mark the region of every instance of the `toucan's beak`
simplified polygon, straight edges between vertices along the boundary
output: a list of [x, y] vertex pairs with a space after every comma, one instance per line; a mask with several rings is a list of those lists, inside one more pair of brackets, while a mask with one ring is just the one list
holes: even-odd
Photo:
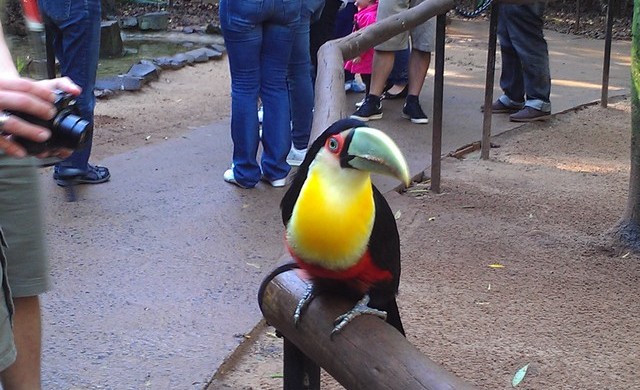
[[343, 132], [343, 136], [350, 140], [346, 153], [343, 157], [343, 161], [347, 166], [355, 169], [377, 173], [395, 177], [401, 181], [407, 187], [410, 183], [410, 178], [409, 169], [405, 159], [402, 153], [395, 142], [387, 135], [383, 132], [374, 128], [364, 127], [356, 127]]

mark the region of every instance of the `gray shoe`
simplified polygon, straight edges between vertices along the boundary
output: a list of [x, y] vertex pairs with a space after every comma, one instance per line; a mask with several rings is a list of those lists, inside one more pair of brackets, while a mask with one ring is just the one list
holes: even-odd
[[[510, 114], [515, 113], [523, 109], [523, 105], [515, 105], [511, 106], [511, 105], [508, 106], [503, 103], [498, 99], [492, 103], [492, 113], [508, 113]], [[481, 112], [484, 112], [484, 106], [485, 105], [481, 106]]]
[[307, 148], [301, 149], [296, 149], [292, 144], [292, 146], [288, 154], [286, 159], [287, 163], [291, 166], [295, 166], [297, 167], [301, 165], [304, 160], [306, 156], [307, 150]]
[[535, 109], [527, 106], [519, 111], [509, 116], [510, 121], [517, 122], [524, 122], [543, 121], [549, 119], [551, 116], [550, 112], [547, 112]]

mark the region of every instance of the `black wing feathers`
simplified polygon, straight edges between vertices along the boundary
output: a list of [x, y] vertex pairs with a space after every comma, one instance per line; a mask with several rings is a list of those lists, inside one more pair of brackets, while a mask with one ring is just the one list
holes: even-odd
[[374, 199], [376, 210], [376, 215], [371, 237], [369, 243], [369, 251], [372, 257], [373, 263], [381, 269], [389, 270], [392, 275], [392, 280], [388, 283], [381, 283], [373, 286], [369, 292], [370, 300], [369, 306], [387, 312], [387, 322], [393, 326], [404, 335], [405, 334], [400, 317], [398, 308], [395, 297], [398, 291], [401, 270], [400, 259], [400, 241], [395, 218], [391, 209], [384, 197], [374, 185], [373, 187]]

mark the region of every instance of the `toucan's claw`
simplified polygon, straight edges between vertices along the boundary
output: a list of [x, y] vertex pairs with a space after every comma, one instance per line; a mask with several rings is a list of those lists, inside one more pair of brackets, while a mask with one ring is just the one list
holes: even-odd
[[355, 306], [350, 310], [344, 314], [336, 318], [334, 322], [334, 328], [331, 333], [331, 339], [335, 335], [342, 331], [344, 327], [354, 319], [359, 316], [364, 314], [373, 315], [378, 317], [386, 321], [387, 312], [372, 308], [368, 306], [370, 299], [368, 295], [365, 295], [361, 300], [357, 302]]
[[306, 309], [310, 303], [315, 297], [315, 290], [312, 284], [308, 284], [306, 290], [305, 294], [302, 299], [298, 302], [294, 314], [294, 326], [297, 327], [300, 322], [302, 314]]

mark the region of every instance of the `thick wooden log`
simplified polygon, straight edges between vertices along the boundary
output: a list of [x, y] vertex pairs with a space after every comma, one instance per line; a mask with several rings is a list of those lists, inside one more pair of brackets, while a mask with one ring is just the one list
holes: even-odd
[[306, 285], [294, 272], [286, 272], [277, 276], [265, 287], [261, 309], [268, 323], [275, 327], [288, 341], [293, 343], [304, 353], [332, 376], [348, 390], [416, 390], [475, 389], [475, 387], [449, 373], [442, 367], [425, 356], [394, 328], [379, 318], [371, 315], [359, 316], [346, 326], [341, 333], [330, 337], [335, 318], [349, 310], [355, 303], [340, 297], [327, 294], [319, 296], [312, 301], [297, 327], [293, 324], [293, 313], [298, 302], [305, 293]]

